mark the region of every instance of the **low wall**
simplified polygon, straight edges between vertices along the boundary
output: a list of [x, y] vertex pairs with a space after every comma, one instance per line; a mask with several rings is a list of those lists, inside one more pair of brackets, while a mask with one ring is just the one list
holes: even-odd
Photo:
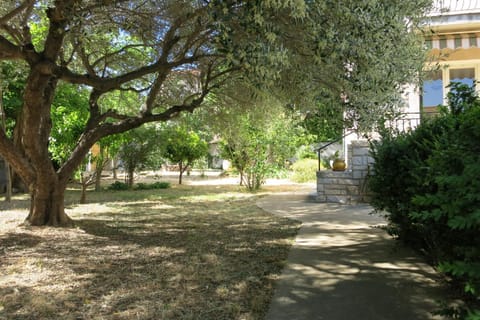
[[339, 171], [325, 170], [317, 172], [317, 201], [322, 202], [348, 203], [363, 202], [368, 201], [368, 192], [366, 186], [366, 180], [373, 164], [373, 159], [369, 154], [369, 145], [367, 141], [361, 140], [351, 142], [348, 146], [348, 152], [347, 167], [346, 171]]

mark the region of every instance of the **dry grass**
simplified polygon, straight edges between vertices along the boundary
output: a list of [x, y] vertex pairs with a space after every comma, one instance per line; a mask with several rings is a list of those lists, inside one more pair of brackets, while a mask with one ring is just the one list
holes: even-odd
[[[18, 226], [26, 214], [27, 199], [17, 198], [9, 209], [0, 211], [0, 315], [1, 319], [263, 319], [272, 293], [272, 282], [279, 274], [298, 226], [296, 222], [271, 215], [255, 206], [255, 202], [262, 194], [251, 195], [232, 185], [178, 186], [165, 190], [88, 193], [89, 203], [84, 205], [75, 204], [79, 191], [69, 191], [67, 212], [77, 223], [73, 229], [27, 228]], [[267, 192], [288, 191], [295, 187], [268, 187]]]

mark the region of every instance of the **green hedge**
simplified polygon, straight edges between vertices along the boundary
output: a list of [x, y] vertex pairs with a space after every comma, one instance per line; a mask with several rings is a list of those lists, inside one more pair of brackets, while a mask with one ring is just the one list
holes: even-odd
[[[137, 183], [135, 187], [136, 190], [142, 190], [161, 189], [165, 189], [170, 188], [171, 184], [168, 182], [156, 182], [152, 183]], [[110, 190], [116, 190], [114, 191], [123, 190], [128, 190], [129, 188], [128, 184], [123, 182], [117, 181], [113, 182], [108, 188]]]
[[378, 210], [386, 211], [390, 233], [417, 249], [425, 253], [440, 270], [464, 287], [463, 307], [449, 310], [451, 317], [480, 320], [480, 102], [473, 89], [464, 85], [454, 84], [449, 95], [449, 108], [443, 108], [440, 115], [424, 122], [413, 132], [395, 134], [389, 133], [384, 134], [383, 139], [372, 144], [372, 153], [375, 163], [373, 174], [369, 179], [369, 186], [373, 194], [371, 203]]
[[151, 184], [143, 183], [138, 183], [137, 182], [136, 189], [141, 190], [160, 189], [166, 189], [170, 188], [171, 184], [168, 182], [162, 182], [158, 181], [160, 182], [149, 183]]

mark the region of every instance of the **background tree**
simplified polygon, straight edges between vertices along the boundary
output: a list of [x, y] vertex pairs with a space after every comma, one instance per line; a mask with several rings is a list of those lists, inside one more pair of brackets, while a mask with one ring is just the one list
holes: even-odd
[[185, 171], [187, 171], [193, 165], [194, 161], [207, 156], [208, 152], [208, 144], [199, 137], [195, 132], [189, 131], [179, 126], [169, 127], [162, 132], [162, 141], [164, 141], [163, 152], [164, 157], [174, 163], [178, 164], [179, 168], [179, 184], [182, 184], [182, 177]]
[[[138, 1], [25, 0], [21, 1], [3, 1], [0, 7], [0, 61], [8, 60], [26, 70], [26, 79], [21, 98], [21, 108], [15, 121], [14, 140], [0, 132], [0, 153], [21, 177], [30, 192], [32, 205], [26, 222], [33, 225], [67, 225], [72, 223], [64, 211], [64, 194], [67, 183], [90, 149], [97, 141], [107, 136], [128, 131], [149, 122], [168, 121], [183, 112], [197, 109], [209, 94], [222, 87], [228, 79], [241, 75], [258, 85], [266, 86], [306, 105], [317, 88], [324, 88], [336, 95], [343, 93], [349, 97], [357, 121], [380, 112], [364, 112], [373, 108], [380, 110], [391, 101], [400, 84], [410, 80], [422, 66], [422, 50], [416, 34], [412, 32], [430, 1], [400, 0], [381, 2], [372, 0], [312, 1]], [[48, 149], [51, 133], [51, 112], [53, 100], [61, 82], [73, 84], [89, 89], [88, 118], [75, 147], [64, 164], [57, 169], [52, 163]], [[128, 109], [106, 107], [103, 98], [111, 92], [128, 91], [138, 94], [135, 105]], [[173, 81], [183, 86], [172, 86]]]
[[219, 133], [223, 140], [223, 156], [227, 159], [231, 160], [233, 166], [239, 171], [242, 184], [252, 191], [257, 190], [266, 182], [266, 178], [273, 175], [280, 170], [285, 169], [286, 162], [293, 158], [299, 145], [298, 143], [299, 139], [298, 133], [292, 124], [290, 119], [285, 118], [281, 112], [268, 119], [255, 118], [255, 114], [242, 114], [236, 118], [234, 127], [227, 129], [224, 134]]
[[[25, 78], [26, 69], [24, 66], [15, 64], [10, 61], [2, 61], [0, 64], [0, 87], [3, 111], [4, 124], [3, 129], [6, 136], [12, 139], [13, 135], [13, 131], [15, 124], [14, 120], [18, 115], [22, 102], [22, 96], [25, 84]], [[6, 160], [6, 172], [10, 172], [9, 181], [6, 188], [13, 190], [14, 188], [20, 191], [25, 190], [25, 187], [18, 175], [11, 168], [8, 162]]]
[[250, 190], [257, 190], [265, 181], [266, 177], [285, 168], [285, 161], [294, 157], [299, 146], [310, 143], [309, 137], [300, 125], [300, 120], [295, 111], [285, 107], [284, 102], [279, 100], [239, 79], [225, 86], [222, 93], [211, 97], [208, 102], [209, 108], [205, 109], [205, 123], [222, 139], [222, 156], [231, 161], [233, 166], [239, 171], [241, 184], [245, 185]]
[[126, 172], [126, 182], [130, 189], [132, 188], [134, 183], [135, 178], [134, 174], [138, 170], [145, 168], [147, 165], [149, 154], [153, 152], [158, 145], [158, 141], [156, 138], [154, 129], [142, 127], [123, 134], [123, 142], [120, 147], [118, 155], [123, 166]]
[[75, 85], [69, 85], [65, 83], [59, 85], [53, 102], [51, 112], [52, 128], [50, 136], [48, 149], [55, 166], [58, 167], [62, 166], [69, 158], [76, 146], [76, 144], [82, 133], [89, 115], [88, 106], [88, 90]]
[[[4, 180], [0, 186], [0, 192], [5, 192], [5, 201], [10, 203], [12, 195], [12, 185], [11, 172], [10, 168], [9, 163], [1, 159], [0, 173], [0, 177], [4, 178]], [[3, 90], [2, 83], [0, 80], [0, 128], [6, 135], [6, 118], [5, 111], [3, 103]], [[5, 185], [2, 185], [4, 181]], [[5, 190], [2, 189], [5, 187]]]
[[348, 126], [343, 118], [346, 107], [344, 103], [339, 96], [335, 97], [331, 97], [326, 94], [321, 96], [319, 93], [313, 106], [303, 113], [304, 114], [303, 121], [301, 121], [302, 127], [310, 134], [314, 136], [314, 142], [323, 142], [335, 140], [342, 136], [343, 130], [345, 126]]
[[[85, 158], [83, 162], [76, 171], [74, 175], [73, 179], [80, 184], [81, 190], [80, 203], [86, 203], [86, 199], [87, 191], [88, 187], [95, 185], [100, 181], [99, 176], [106, 165], [108, 159], [105, 158], [103, 154], [99, 154], [95, 155], [90, 154]], [[92, 171], [92, 165], [94, 166]]]

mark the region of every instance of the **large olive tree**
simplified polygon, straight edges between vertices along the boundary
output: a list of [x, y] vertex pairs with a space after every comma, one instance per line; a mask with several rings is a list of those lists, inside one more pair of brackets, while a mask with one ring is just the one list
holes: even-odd
[[[200, 106], [207, 96], [234, 77], [243, 77], [259, 86], [269, 86], [291, 94], [286, 98], [307, 97], [319, 87], [349, 96], [355, 109], [362, 110], [371, 97], [377, 106], [385, 102], [402, 82], [408, 81], [421, 64], [416, 34], [411, 32], [429, 1], [403, 0], [384, 1], [364, 0], [277, 1], [201, 0], [5, 0], [0, 3], [0, 60], [10, 60], [28, 73], [12, 139], [0, 131], [0, 155], [7, 160], [27, 186], [31, 196], [31, 208], [26, 222], [32, 225], [70, 225], [71, 221], [64, 211], [64, 191], [70, 178], [91, 147], [101, 138], [130, 130], [149, 122], [169, 120], [182, 112], [189, 112]], [[52, 102], [61, 81], [89, 89], [89, 117], [75, 147], [66, 161], [59, 168], [53, 167], [48, 148], [52, 125]], [[105, 107], [105, 97], [119, 91], [129, 91], [137, 93], [137, 102], [128, 108]]]

